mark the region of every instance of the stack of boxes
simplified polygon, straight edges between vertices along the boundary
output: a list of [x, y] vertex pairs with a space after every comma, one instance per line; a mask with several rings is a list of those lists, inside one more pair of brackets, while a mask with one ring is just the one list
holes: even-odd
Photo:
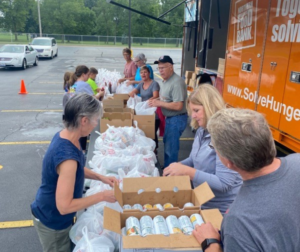
[[138, 126], [145, 134], [148, 138], [155, 139], [155, 114], [151, 115], [136, 115], [133, 109], [126, 108], [127, 101], [129, 98], [129, 94], [114, 94], [113, 99], [109, 99], [103, 100], [103, 105], [104, 111], [103, 116], [100, 121], [100, 132], [103, 133], [108, 129], [108, 125], [118, 127], [135, 126], [134, 121], [136, 121]]
[[[151, 209], [144, 212], [139, 210], [125, 210], [121, 213], [109, 208], [104, 208], [104, 228], [117, 233], [122, 234], [121, 229], [125, 227], [126, 218], [133, 217], [140, 218], [148, 214], [152, 219], [159, 214], [165, 218], [170, 215], [175, 215], [177, 218], [183, 215], [190, 216], [195, 213], [200, 214], [205, 222], [211, 222], [215, 228], [220, 229], [223, 216], [218, 209], [200, 210], [201, 206], [215, 196], [206, 182], [200, 185], [196, 189], [191, 189], [190, 177], [186, 176], [174, 176], [170, 177], [129, 178], [128, 178], [123, 179], [123, 193], [116, 185], [114, 188], [116, 198], [121, 206], [127, 204], [131, 205], [138, 204], [144, 205], [145, 204], [160, 204], [171, 203], [174, 207], [168, 208], [163, 211], [156, 209]], [[120, 252], [149, 251], [161, 251], [168, 252], [175, 248], [184, 251], [200, 251], [200, 245], [193, 235], [187, 235], [181, 233], [177, 234], [172, 234], [168, 236], [160, 235], [150, 235], [143, 237], [138, 235], [130, 236], [121, 236]], [[183, 205], [188, 202], [194, 203], [194, 207], [187, 207], [183, 208]]]
[[197, 73], [192, 71], [186, 71], [185, 76], [185, 82], [187, 85], [188, 95], [196, 88], [197, 84]]

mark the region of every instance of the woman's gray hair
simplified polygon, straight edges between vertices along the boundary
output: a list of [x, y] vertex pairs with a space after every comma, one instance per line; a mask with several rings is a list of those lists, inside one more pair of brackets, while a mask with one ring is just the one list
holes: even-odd
[[79, 127], [81, 118], [86, 117], [89, 119], [96, 115], [100, 115], [102, 110], [102, 107], [99, 101], [94, 97], [90, 95], [86, 94], [76, 94], [71, 98], [69, 99], [64, 109], [64, 113], [63, 122], [66, 128], [70, 130], [76, 129]]
[[142, 53], [140, 53], [136, 55], [135, 58], [135, 59], [140, 60], [146, 64], [147, 60], [144, 54]]
[[228, 159], [236, 166], [242, 170], [249, 172], [254, 172], [272, 163], [273, 160], [276, 155], [276, 150], [274, 140], [266, 119], [259, 113], [255, 111], [247, 109], [241, 109], [232, 108], [228, 109], [222, 109], [212, 116], [208, 123], [207, 128], [211, 136], [212, 144], [220, 155], [221, 156]]

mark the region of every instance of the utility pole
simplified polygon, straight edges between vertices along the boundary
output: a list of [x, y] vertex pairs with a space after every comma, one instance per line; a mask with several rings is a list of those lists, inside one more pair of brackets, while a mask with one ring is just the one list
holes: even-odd
[[39, 25], [39, 29], [40, 37], [42, 37], [42, 29], [41, 22], [40, 7], [40, 0], [37, 0], [38, 13]]
[[[130, 50], [131, 48], [131, 10], [129, 10], [129, 29], [128, 34], [129, 32], [128, 37], [129, 40], [128, 41], [128, 46]], [[131, 0], [129, 0], [129, 8], [131, 8]]]

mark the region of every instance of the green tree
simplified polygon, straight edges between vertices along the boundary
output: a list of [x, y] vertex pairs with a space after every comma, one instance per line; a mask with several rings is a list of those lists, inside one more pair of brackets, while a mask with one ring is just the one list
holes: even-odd
[[25, 25], [27, 18], [28, 13], [27, 2], [26, 0], [1, 0], [0, 3], [0, 10], [3, 16], [0, 20], [1, 24], [3, 28], [9, 31], [11, 31], [15, 34], [15, 38], [16, 42], [18, 40], [17, 33], [20, 32], [24, 32]]

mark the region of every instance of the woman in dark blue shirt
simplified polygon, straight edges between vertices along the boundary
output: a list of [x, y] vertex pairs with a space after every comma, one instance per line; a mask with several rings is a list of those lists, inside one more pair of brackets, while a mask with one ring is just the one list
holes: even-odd
[[116, 201], [112, 190], [102, 192], [86, 197], [82, 198], [84, 182], [84, 178], [99, 180], [112, 186], [117, 179], [103, 176], [92, 171], [85, 167], [85, 159], [80, 147], [79, 140], [81, 137], [88, 136], [97, 125], [101, 114], [101, 105], [99, 101], [91, 95], [85, 94], [75, 94], [67, 103], [64, 110], [64, 121], [65, 129], [57, 133], [52, 140], [43, 160], [42, 173], [42, 183], [37, 193], [35, 200], [31, 205], [33, 217], [34, 225], [37, 231], [44, 252], [71, 251], [71, 243], [69, 239], [69, 231], [72, 225], [74, 217], [77, 211], [84, 209], [101, 201], [114, 202]]

